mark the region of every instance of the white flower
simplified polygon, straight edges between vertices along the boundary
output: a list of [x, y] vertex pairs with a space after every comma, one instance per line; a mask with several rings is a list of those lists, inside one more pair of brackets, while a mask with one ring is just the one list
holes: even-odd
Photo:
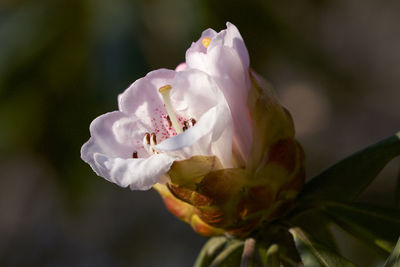
[[233, 128], [231, 114], [227, 103], [216, 82], [208, 75], [200, 70], [190, 69], [177, 72], [171, 70], [161, 69], [149, 73], [144, 77], [136, 81], [124, 92], [119, 97], [119, 110], [102, 115], [94, 120], [90, 126], [91, 137], [83, 146], [81, 150], [81, 158], [89, 164], [98, 175], [122, 187], [129, 187], [134, 190], [147, 190], [157, 183], [162, 181], [163, 176], [169, 169], [174, 161], [181, 160], [197, 155], [216, 155], [223, 165], [228, 168], [232, 166], [232, 142]]
[[247, 161], [250, 151], [252, 143], [252, 127], [247, 105], [248, 96], [251, 85], [249, 77], [249, 55], [243, 39], [238, 30], [234, 25], [228, 22], [226, 29], [217, 33], [212, 29], [208, 29], [204, 31], [198, 41], [193, 43], [186, 53], [186, 68], [192, 68], [201, 70], [209, 74], [216, 82], [223, 93], [227, 101], [231, 111], [234, 125], [234, 152], [237, 161], [244, 163]]

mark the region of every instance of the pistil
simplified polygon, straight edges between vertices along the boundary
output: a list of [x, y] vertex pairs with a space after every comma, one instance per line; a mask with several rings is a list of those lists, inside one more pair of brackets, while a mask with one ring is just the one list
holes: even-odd
[[159, 91], [163, 98], [163, 99], [168, 115], [173, 127], [178, 134], [182, 132], [182, 130], [174, 112], [170, 99], [170, 90], [172, 89], [171, 85], [166, 85], [160, 88], [159, 87]]

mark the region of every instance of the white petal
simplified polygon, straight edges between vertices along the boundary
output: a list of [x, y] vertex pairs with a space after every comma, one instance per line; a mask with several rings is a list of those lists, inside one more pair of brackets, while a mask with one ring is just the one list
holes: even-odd
[[227, 33], [225, 37], [225, 45], [232, 47], [239, 55], [243, 64], [246, 69], [249, 67], [249, 56], [248, 51], [241, 35], [239, 31], [236, 26], [229, 22], [227, 22]]
[[187, 69], [187, 66], [186, 62], [182, 62], [184, 63], [180, 63], [175, 69], [176, 72], [182, 71]]
[[195, 69], [188, 69], [188, 70], [177, 73], [173, 82], [170, 94], [172, 103], [176, 112], [181, 116], [187, 119], [192, 116], [197, 120], [208, 110], [222, 101], [226, 103], [223, 96], [214, 80], [210, 76], [203, 72]]
[[91, 138], [81, 147], [81, 158], [90, 165], [95, 172], [106, 179], [123, 187], [130, 186], [138, 190], [146, 190], [154, 184], [159, 181], [161, 176], [167, 172], [174, 159], [167, 155], [156, 155], [146, 158], [132, 159], [133, 152], [137, 152], [139, 157], [147, 157], [148, 153], [144, 149], [142, 145], [142, 140], [144, 133], [148, 131], [145, 126], [138, 120], [118, 111], [114, 111], [103, 115], [95, 119], [90, 126]]
[[161, 181], [162, 177], [170, 168], [174, 160], [173, 158], [166, 154], [157, 154], [153, 155], [148, 158], [128, 159], [110, 157], [104, 154], [96, 153], [94, 156], [94, 162], [98, 171], [98, 174], [110, 181], [122, 187], [130, 186], [131, 190], [148, 190], [155, 184]]
[[227, 167], [232, 167], [232, 140], [233, 130], [232, 119], [228, 105], [222, 93], [214, 81], [207, 75], [203, 72], [194, 69], [180, 72], [176, 75], [171, 93], [171, 97], [178, 112], [185, 113], [195, 117], [198, 120], [195, 126], [176, 136], [170, 138], [157, 145], [156, 149], [177, 157], [181, 159], [190, 157], [196, 155], [215, 155], [219, 157], [223, 164]]
[[[135, 81], [134, 83], [119, 96], [119, 110], [128, 114], [136, 114], [142, 118], [145, 117], [151, 117], [153, 108], [162, 107], [163, 105], [162, 98], [158, 91], [159, 88], [168, 84], [171, 84], [175, 75], [175, 71], [166, 69], [159, 69], [149, 73], [144, 77]], [[138, 109], [142, 108], [144, 103], [147, 103], [147, 108], [143, 109], [140, 114], [137, 114]]]
[[199, 53], [192, 53], [188, 58], [189, 61], [187, 63], [190, 67], [194, 66], [208, 73], [213, 77], [224, 94], [229, 105], [232, 115], [235, 128], [235, 144], [239, 152], [244, 159], [248, 158], [252, 141], [252, 129], [247, 108], [247, 97], [249, 89], [249, 78], [247, 68], [244, 67], [238, 53], [232, 48], [224, 46], [216, 46], [209, 50], [207, 54]]
[[176, 72], [172, 70], [160, 69], [149, 73], [144, 77], [135, 82], [119, 96], [119, 109], [123, 112], [128, 114], [140, 120], [143, 124], [148, 126], [149, 133], [154, 132], [157, 134], [157, 138], [159, 142], [167, 138], [171, 135], [175, 133], [175, 130], [170, 128], [168, 124], [167, 115], [168, 115], [163, 102], [162, 97], [158, 90], [159, 88], [168, 84], [172, 85]]
[[232, 167], [232, 127], [231, 118], [229, 110], [226, 106], [220, 105], [211, 109], [201, 117], [195, 126], [178, 135], [168, 139], [156, 146], [156, 150], [164, 152], [172, 156], [182, 159], [188, 158], [195, 155], [214, 155], [218, 157], [226, 168]]

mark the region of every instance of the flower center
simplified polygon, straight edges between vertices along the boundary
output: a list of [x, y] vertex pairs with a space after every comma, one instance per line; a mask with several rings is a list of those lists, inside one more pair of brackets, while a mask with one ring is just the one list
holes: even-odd
[[202, 45], [207, 48], [210, 44], [211, 40], [209, 37], [204, 37], [201, 42], [202, 42]]
[[[165, 107], [168, 115], [160, 115], [160, 119], [165, 118], [167, 122], [167, 125], [171, 131], [171, 127], [175, 130], [176, 134], [179, 134], [194, 126], [196, 123], [196, 119], [192, 118], [187, 119], [181, 118], [178, 120], [175, 114], [173, 107], [171, 103], [170, 95], [171, 85], [166, 85], [159, 88], [158, 90], [162, 96]], [[150, 155], [159, 153], [155, 148], [158, 142], [169, 137], [167, 132], [161, 134], [161, 139], [157, 140], [157, 132], [160, 136], [160, 131], [156, 126], [155, 132], [147, 132], [144, 136], [142, 142], [143, 147]], [[157, 125], [162, 127], [163, 122], [158, 122], [154, 117], [152, 120]], [[131, 158], [138, 158], [138, 151], [134, 151]], [[156, 110], [160, 111], [158, 108]]]
[[182, 130], [174, 112], [170, 99], [170, 91], [172, 88], [172, 86], [170, 85], [166, 85], [158, 89], [163, 98], [164, 103], [169, 117], [168, 121], [170, 121], [177, 134], [182, 133]]

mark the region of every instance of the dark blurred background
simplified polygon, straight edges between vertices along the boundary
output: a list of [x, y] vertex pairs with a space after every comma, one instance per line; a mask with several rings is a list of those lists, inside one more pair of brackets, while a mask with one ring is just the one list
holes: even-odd
[[[380, 1], [315, 0], [311, 1], [250, 1], [122, 0], [43, 0], [39, 1], [17, 0], [0, 0], [0, 266], [191, 266], [205, 239], [198, 236], [188, 226], [176, 219], [166, 211], [159, 197], [154, 191], [136, 192], [120, 188], [96, 176], [80, 158], [80, 147], [89, 137], [89, 123], [102, 113], [117, 109], [117, 96], [134, 81], [152, 70], [164, 67], [173, 68], [184, 60], [185, 51], [206, 28], [223, 29], [227, 20], [233, 22], [240, 30], [249, 50], [252, 66], [273, 84], [281, 100], [291, 110], [297, 129], [297, 135], [306, 152], [308, 177], [311, 177], [341, 158], [400, 130], [400, 2], [396, 0]], [[398, 161], [393, 161], [362, 197], [362, 201], [393, 207]], [[346, 255], [362, 254], [358, 261], [364, 266], [374, 266], [377, 262], [373, 252], [361, 254], [362, 244], [346, 237], [339, 229], [334, 229], [342, 241], [342, 249]]]

